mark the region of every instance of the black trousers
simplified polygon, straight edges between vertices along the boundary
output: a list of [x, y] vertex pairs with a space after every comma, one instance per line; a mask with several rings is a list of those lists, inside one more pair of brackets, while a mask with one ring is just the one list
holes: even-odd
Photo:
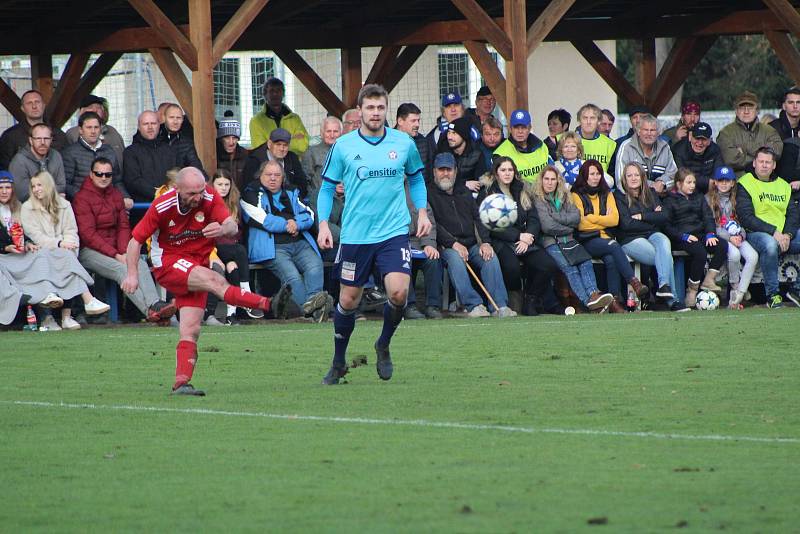
[[217, 254], [222, 262], [227, 265], [230, 262], [234, 262], [238, 268], [231, 272], [226, 269], [226, 277], [229, 283], [238, 287], [241, 281], [250, 281], [249, 259], [246, 248], [239, 242], [234, 244], [217, 244]]
[[543, 296], [546, 290], [551, 284], [554, 274], [559, 272], [558, 266], [545, 250], [537, 247], [520, 256], [516, 254], [512, 244], [504, 241], [498, 241], [491, 244], [498, 258], [506, 287], [507, 291], [518, 291], [522, 289], [522, 266], [527, 267], [527, 288], [526, 293], [530, 295]]
[[728, 241], [718, 237], [717, 245], [713, 246], [706, 246], [704, 237], [699, 237], [697, 241], [690, 243], [680, 240], [672, 240], [672, 246], [673, 250], [681, 250], [689, 253], [689, 280], [696, 282], [702, 281], [704, 277], [706, 260], [708, 254], [712, 255], [709, 265], [710, 269], [720, 270], [722, 266], [727, 260]]

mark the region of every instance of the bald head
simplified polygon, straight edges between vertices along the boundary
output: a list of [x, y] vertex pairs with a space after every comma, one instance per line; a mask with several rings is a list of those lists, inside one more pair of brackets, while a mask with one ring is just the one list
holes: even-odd
[[146, 140], [152, 140], [156, 138], [159, 129], [158, 116], [155, 112], [147, 110], [141, 113], [138, 118], [138, 133]]
[[201, 171], [194, 167], [185, 167], [179, 171], [175, 179], [175, 188], [178, 194], [179, 202], [179, 207], [183, 213], [200, 205], [206, 188], [205, 178]]

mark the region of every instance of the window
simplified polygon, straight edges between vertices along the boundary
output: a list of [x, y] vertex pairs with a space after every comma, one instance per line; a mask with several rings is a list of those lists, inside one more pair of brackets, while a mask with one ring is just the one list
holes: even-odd
[[456, 91], [466, 100], [469, 94], [469, 86], [468, 82], [469, 68], [468, 54], [456, 51], [453, 52], [445, 51], [439, 53], [438, 58], [439, 92], [440, 99], [448, 93]]
[[234, 116], [239, 116], [241, 103], [239, 93], [240, 86], [239, 73], [239, 58], [223, 58], [213, 70], [214, 94], [215, 117], [223, 117], [225, 111], [230, 110], [234, 112]]

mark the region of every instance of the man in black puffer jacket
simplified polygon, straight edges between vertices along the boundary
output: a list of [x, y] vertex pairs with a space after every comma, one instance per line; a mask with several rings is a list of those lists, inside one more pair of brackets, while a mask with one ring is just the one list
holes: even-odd
[[677, 168], [686, 168], [692, 171], [697, 181], [696, 186], [698, 190], [704, 194], [708, 192], [709, 181], [712, 177], [715, 168], [723, 166], [724, 162], [718, 145], [712, 141], [712, 127], [704, 122], [698, 122], [689, 131], [688, 137], [679, 141], [671, 147]]
[[176, 104], [169, 104], [165, 109], [164, 115], [165, 121], [161, 125], [159, 133], [159, 143], [166, 145], [175, 152], [175, 156], [176, 166], [180, 168], [189, 167], [194, 167], [201, 170], [208, 180], [208, 175], [203, 169], [203, 165], [199, 158], [192, 138], [183, 131], [184, 115], [183, 110]]
[[133, 139], [133, 143], [125, 149], [123, 154], [124, 164], [124, 183], [135, 202], [153, 202], [156, 189], [165, 183], [167, 170], [177, 166], [175, 151], [171, 150], [168, 145], [160, 143], [158, 137], [158, 121], [157, 114], [152, 111], [144, 111], [138, 117], [138, 130]]

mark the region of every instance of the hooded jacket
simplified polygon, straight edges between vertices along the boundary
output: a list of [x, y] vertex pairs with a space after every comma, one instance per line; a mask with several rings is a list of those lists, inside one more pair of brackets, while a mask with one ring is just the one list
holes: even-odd
[[558, 241], [566, 242], [573, 238], [574, 233], [580, 222], [580, 213], [575, 205], [571, 201], [569, 193], [566, 201], [562, 203], [560, 209], [556, 210], [555, 206], [549, 200], [535, 198], [534, 203], [541, 225], [541, 238], [540, 245], [545, 248], [557, 244]]
[[160, 143], [166, 145], [175, 152], [175, 160], [176, 166], [182, 168], [191, 166], [200, 170], [208, 177], [198, 156], [193, 140], [181, 130], [175, 133], [169, 132], [164, 124], [162, 124], [157, 137]]
[[124, 184], [135, 202], [153, 202], [156, 189], [165, 183], [167, 170], [177, 167], [176, 154], [170, 147], [161, 143], [157, 137], [152, 140], [145, 140], [138, 131], [133, 138], [133, 143], [124, 149]]
[[239, 191], [243, 191], [249, 180], [246, 179], [244, 172], [247, 159], [249, 155], [249, 151], [237, 143], [233, 154], [227, 153], [219, 140], [216, 145], [217, 147], [217, 167], [225, 170], [229, 172]]
[[16, 195], [20, 202], [26, 201], [29, 196], [29, 190], [30, 178], [42, 171], [47, 171], [53, 176], [58, 194], [66, 194], [66, 183], [64, 167], [62, 156], [58, 151], [51, 149], [42, 161], [35, 157], [29, 145], [19, 150], [12, 160], [8, 170], [14, 178], [14, 186]]
[[124, 200], [120, 192], [115, 187], [98, 188], [91, 179], [85, 181], [73, 200], [72, 204], [77, 224], [82, 248], [89, 248], [112, 258], [119, 254], [125, 254], [131, 235], [131, 231], [128, 216], [124, 206]]
[[769, 123], [770, 126], [777, 131], [781, 138], [783, 140], [800, 137], [800, 124], [793, 129], [790, 124], [785, 110], [780, 110], [779, 117]]
[[660, 138], [656, 139], [652, 155], [646, 156], [640, 142], [638, 135], [634, 135], [620, 146], [616, 158], [615, 178], [617, 188], [621, 188], [621, 178], [625, 165], [631, 162], [636, 162], [642, 165], [646, 173], [648, 184], [652, 186], [655, 181], [662, 181], [668, 190], [673, 186], [677, 167], [668, 143]]
[[[30, 129], [31, 125], [25, 120], [6, 129], [0, 137], [0, 169], [7, 169], [14, 155], [21, 149], [29, 146]], [[53, 138], [51, 148], [60, 152], [70, 144], [66, 136], [62, 130], [51, 126]]]
[[[296, 154], [301, 155], [309, 148], [309, 135], [299, 115], [291, 111], [286, 105], [282, 105], [278, 118], [269, 110], [265, 103], [260, 112], [254, 115], [249, 124], [251, 140], [250, 147], [258, 147], [263, 144], [268, 140], [270, 133], [278, 127], [286, 129], [292, 136], [288, 149]], [[299, 133], [301, 136], [296, 137]]]

